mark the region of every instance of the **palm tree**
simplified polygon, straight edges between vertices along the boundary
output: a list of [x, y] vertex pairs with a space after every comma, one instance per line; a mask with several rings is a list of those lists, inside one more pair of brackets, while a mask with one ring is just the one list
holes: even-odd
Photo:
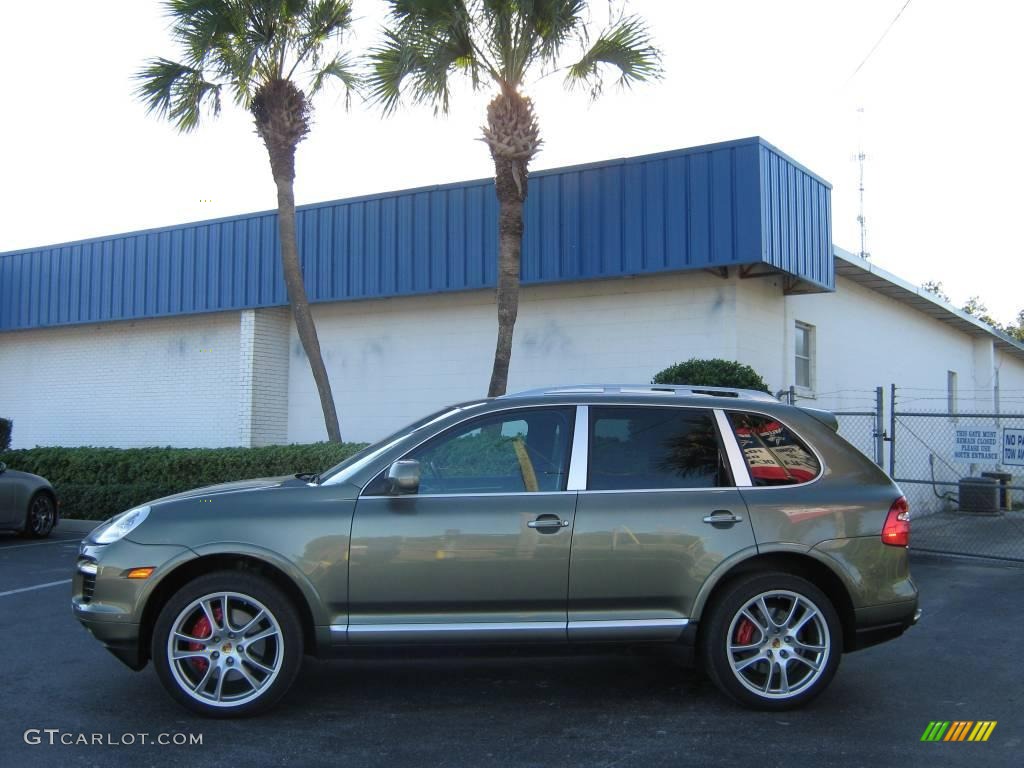
[[[303, 281], [296, 236], [294, 188], [296, 146], [310, 132], [311, 98], [331, 79], [341, 80], [347, 96], [360, 84], [349, 55], [342, 47], [352, 23], [351, 3], [339, 0], [167, 0], [165, 5], [172, 22], [172, 36], [182, 49], [182, 61], [152, 58], [136, 76], [139, 83], [136, 93], [150, 111], [170, 120], [182, 133], [196, 129], [204, 113], [216, 118], [220, 111], [222, 90], [252, 114], [257, 133], [266, 146], [277, 191], [279, 236], [284, 277], [293, 318], [319, 393], [329, 440], [340, 443], [340, 430], [332, 393]], [[308, 82], [309, 96], [296, 85], [296, 77]]]
[[532, 101], [521, 92], [529, 77], [555, 71], [565, 47], [577, 43], [581, 57], [564, 71], [567, 86], [588, 86], [592, 99], [601, 94], [604, 68], [618, 69], [617, 82], [623, 86], [660, 77], [660, 53], [652, 44], [645, 22], [634, 16], [617, 18], [591, 42], [587, 27], [588, 3], [584, 0], [389, 0], [390, 12], [382, 43], [370, 53], [369, 95], [389, 114], [396, 109], [405, 90], [415, 103], [432, 103], [436, 112], [448, 113], [450, 98], [450, 78], [458, 72], [467, 76], [474, 90], [486, 84], [498, 91], [488, 105], [482, 140], [488, 145], [495, 167], [496, 192], [499, 205], [498, 234], [498, 334], [488, 397], [505, 394], [514, 328], [518, 312], [523, 213], [529, 164], [543, 143]]

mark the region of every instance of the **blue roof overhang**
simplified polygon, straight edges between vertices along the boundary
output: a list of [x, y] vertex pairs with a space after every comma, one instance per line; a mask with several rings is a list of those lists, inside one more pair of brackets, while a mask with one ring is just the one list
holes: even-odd
[[[522, 279], [526, 285], [698, 270], [749, 277], [780, 275], [787, 292], [834, 291], [835, 279], [831, 240], [830, 185], [759, 137], [630, 158], [534, 172], [530, 177], [522, 255]], [[0, 331], [283, 305], [287, 303], [280, 263], [274, 210], [0, 254]], [[307, 292], [314, 303], [490, 288], [496, 283], [497, 203], [491, 178], [352, 198], [298, 207], [297, 224]]]

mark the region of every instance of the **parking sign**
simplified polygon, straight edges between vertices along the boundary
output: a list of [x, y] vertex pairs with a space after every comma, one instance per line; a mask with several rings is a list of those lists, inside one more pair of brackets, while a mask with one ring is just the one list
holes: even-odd
[[1004, 428], [1003, 432], [1002, 455], [1002, 463], [1006, 465], [1017, 466], [1024, 466], [1024, 429], [1018, 429]]

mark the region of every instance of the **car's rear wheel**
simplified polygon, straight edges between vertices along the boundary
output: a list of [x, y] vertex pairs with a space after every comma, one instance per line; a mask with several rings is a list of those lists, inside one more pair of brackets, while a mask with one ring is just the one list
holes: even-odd
[[154, 628], [151, 651], [157, 672], [163, 685], [176, 700], [192, 711], [211, 717], [236, 717], [256, 714], [274, 706], [292, 685], [301, 665], [303, 644], [301, 623], [294, 607], [286, 595], [272, 582], [256, 574], [234, 571], [221, 571], [202, 576], [187, 584], [169, 600], [160, 613]]
[[56, 522], [56, 506], [53, 498], [43, 491], [32, 496], [29, 502], [25, 520], [24, 535], [33, 538], [45, 538], [50, 535]]
[[705, 668], [718, 688], [741, 704], [755, 709], [780, 710], [801, 706], [817, 696], [829, 684], [837, 669], [842, 651], [842, 633], [838, 615], [830, 600], [822, 591], [803, 578], [779, 572], [744, 575], [729, 586], [712, 608], [703, 629], [701, 648]]

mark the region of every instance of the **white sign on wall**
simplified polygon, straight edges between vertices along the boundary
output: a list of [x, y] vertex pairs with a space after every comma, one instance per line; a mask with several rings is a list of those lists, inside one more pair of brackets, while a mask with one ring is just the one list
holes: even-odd
[[1003, 432], [1002, 453], [1002, 463], [1007, 465], [1020, 466], [1024, 466], [1024, 429], [1018, 429], [1004, 428]]
[[954, 459], [973, 462], [988, 462], [997, 463], [1000, 459], [998, 433], [995, 428], [976, 426], [965, 426], [955, 430]]

